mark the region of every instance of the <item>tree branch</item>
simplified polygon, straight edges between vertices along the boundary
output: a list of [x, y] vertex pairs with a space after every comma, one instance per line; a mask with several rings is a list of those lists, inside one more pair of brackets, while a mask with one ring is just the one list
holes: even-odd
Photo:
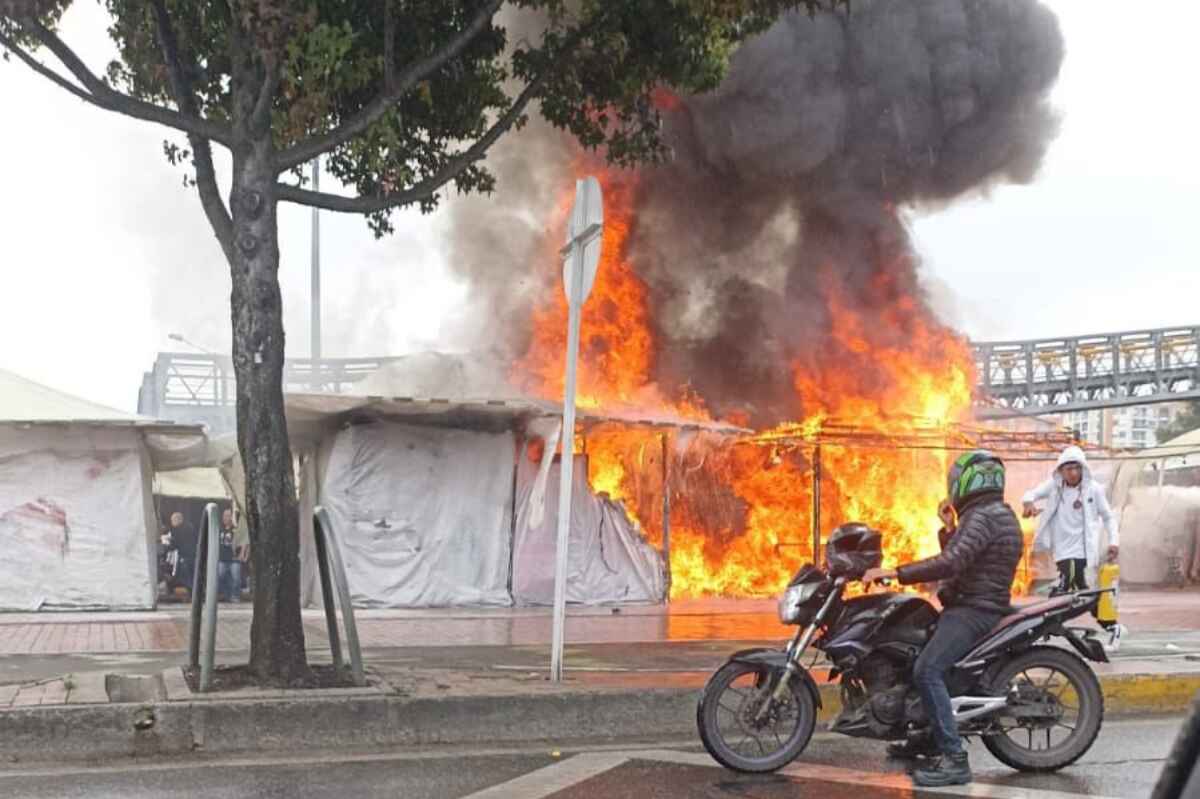
[[[84, 87], [88, 101], [102, 108], [135, 118], [158, 123], [171, 128], [219, 142], [227, 146], [231, 145], [233, 136], [230, 128], [187, 114], [140, 100], [114, 90], [92, 73], [77, 55], [57, 35], [33, 18], [22, 18], [17, 20], [22, 29], [36, 38], [55, 55], [58, 59]], [[55, 80], [56, 84], [62, 86], [62, 82]], [[75, 96], [82, 96], [77, 90]]]
[[[463, 52], [473, 39], [486, 28], [505, 0], [489, 0], [472, 20], [441, 49], [429, 56], [411, 64], [394, 77], [392, 85], [385, 84], [384, 89], [361, 110], [332, 131], [301, 141], [279, 154], [275, 165], [279, 173], [285, 172], [341, 145], [364, 132], [419, 82], [436, 73], [440, 68]], [[385, 64], [385, 75], [390, 67]]]
[[[233, 261], [233, 226], [230, 214], [221, 197], [214, 170], [210, 141], [205, 137], [189, 132], [188, 137], [192, 152], [193, 165], [196, 171], [196, 184], [205, 213], [229, 261]], [[191, 59], [186, 65], [180, 53], [178, 41], [164, 0], [153, 0], [156, 28], [175, 102], [182, 112], [193, 117], [198, 116], [196, 99], [188, 74]]]
[[340, 212], [353, 213], [373, 213], [428, 199], [439, 189], [462, 173], [470, 165], [486, 156], [487, 152], [500, 136], [513, 126], [531, 100], [537, 95], [545, 78], [545, 74], [528, 85], [490, 129], [468, 149], [453, 157], [437, 172], [419, 183], [403, 191], [368, 197], [348, 197], [311, 190], [288, 184], [277, 184], [276, 193], [279, 200]]
[[197, 116], [195, 96], [192, 91], [190, 82], [185, 72], [183, 62], [179, 52], [178, 42], [164, 0], [153, 0], [156, 28], [173, 95], [177, 105], [182, 112], [190, 116]]
[[223, 200], [217, 182], [212, 157], [211, 146], [208, 140], [197, 137], [189, 137], [193, 153], [193, 165], [196, 171], [196, 186], [207, 218], [229, 263], [233, 264], [235, 259], [234, 242], [234, 228], [232, 220]]
[[274, 102], [281, 78], [281, 73], [278, 57], [273, 53], [265, 53], [263, 57], [264, 75], [251, 117], [251, 125], [258, 131], [269, 129]]
[[95, 98], [83, 89], [63, 77], [56, 72], [35, 59], [12, 40], [0, 33], [0, 44], [13, 53], [23, 62], [36, 72], [72, 94], [90, 104], [97, 104]]

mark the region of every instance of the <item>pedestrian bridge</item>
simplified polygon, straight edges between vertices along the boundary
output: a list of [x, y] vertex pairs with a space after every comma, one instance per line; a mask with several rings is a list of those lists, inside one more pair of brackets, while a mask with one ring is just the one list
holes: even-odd
[[[1018, 341], [973, 342], [979, 389], [977, 401], [981, 416], [1064, 412], [1200, 398], [1200, 326]], [[139, 412], [156, 417], [206, 423], [219, 432], [234, 429], [233, 369], [229, 357], [210, 354], [160, 353], [152, 371], [146, 373], [139, 397]], [[356, 359], [288, 360], [285, 371], [285, 391], [340, 392], [396, 358], [360, 358]]]
[[1195, 326], [1019, 341], [974, 342], [980, 406], [1029, 414], [1057, 413], [1200, 398], [1200, 326]]

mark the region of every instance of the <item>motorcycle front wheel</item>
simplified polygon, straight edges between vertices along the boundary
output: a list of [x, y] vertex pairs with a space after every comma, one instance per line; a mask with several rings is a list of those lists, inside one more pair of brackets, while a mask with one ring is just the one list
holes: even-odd
[[1099, 681], [1090, 667], [1074, 653], [1051, 647], [1035, 647], [999, 666], [991, 681], [995, 695], [1003, 693], [1010, 698], [1009, 709], [997, 718], [993, 733], [982, 736], [983, 743], [998, 760], [1018, 770], [1034, 772], [1056, 771], [1074, 762], [1089, 750], [1100, 730], [1104, 713], [1104, 701]]
[[731, 662], [719, 669], [709, 680], [700, 698], [697, 709], [697, 723], [702, 743], [710, 755], [724, 767], [740, 772], [757, 773], [772, 772], [792, 762], [808, 745], [815, 727], [817, 711], [811, 692], [801, 679], [793, 678], [786, 700], [779, 702], [773, 698], [777, 677], [767, 667], [757, 664]]

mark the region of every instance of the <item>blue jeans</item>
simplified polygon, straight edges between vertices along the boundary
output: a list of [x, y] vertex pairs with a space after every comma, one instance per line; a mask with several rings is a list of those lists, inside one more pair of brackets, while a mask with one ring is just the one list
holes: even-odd
[[930, 722], [930, 729], [934, 745], [941, 754], [955, 754], [964, 751], [953, 714], [950, 695], [946, 685], [946, 677], [956, 662], [969, 652], [999, 621], [1001, 614], [967, 607], [951, 607], [941, 614], [934, 634], [914, 664], [913, 680]]
[[219, 561], [218, 566], [218, 596], [226, 598], [226, 601], [239, 602], [241, 597], [241, 561]]

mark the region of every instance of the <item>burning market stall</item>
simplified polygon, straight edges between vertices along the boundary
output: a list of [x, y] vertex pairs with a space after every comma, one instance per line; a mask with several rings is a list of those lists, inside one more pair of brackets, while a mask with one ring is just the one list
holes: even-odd
[[158, 525], [151, 496], [153, 471], [180, 468], [194, 462], [192, 454], [206, 448], [201, 429], [124, 413], [55, 390], [0, 369], [0, 546], [0, 611], [81, 608], [125, 609], [154, 607], [156, 595]]
[[[319, 600], [311, 528], [311, 509], [319, 504], [327, 508], [339, 530], [355, 603], [373, 607], [430, 607], [468, 605], [548, 604], [552, 596], [558, 478], [557, 442], [561, 408], [507, 391], [483, 400], [465, 386], [440, 385], [454, 390], [450, 397], [288, 395], [289, 433], [300, 462], [302, 537], [302, 598], [307, 604]], [[590, 490], [585, 444], [589, 428], [640, 430], [660, 442], [662, 430], [696, 426], [684, 420], [584, 411], [580, 417], [583, 434], [577, 437], [578, 478], [574, 479], [568, 599], [576, 603], [660, 602], [665, 596], [663, 560], [617, 500]], [[432, 363], [412, 362], [395, 367], [402, 375], [382, 376], [375, 381], [421, 387], [424, 367], [444, 368], [445, 356], [436, 356]], [[454, 358], [458, 376], [471, 369], [469, 358]]]
[[[1020, 495], [1037, 480], [1042, 480], [1058, 451], [1072, 440], [1062, 431], [1007, 431], [979, 426], [894, 417], [869, 426], [861, 420], [815, 419], [804, 425], [786, 425], [765, 432], [734, 436], [699, 431], [673, 434], [666, 450], [670, 516], [660, 521], [656, 512], [664, 484], [636, 466], [655, 451], [643, 439], [626, 431], [595, 434], [589, 444], [591, 481], [619, 496], [655, 544], [669, 531], [671, 597], [764, 597], [778, 594], [799, 565], [820, 554], [823, 536], [843, 521], [863, 521], [883, 531], [886, 562], [891, 563], [929, 556], [937, 552], [936, 505], [945, 495], [945, 476], [949, 462], [961, 452], [981, 447], [991, 449], [1007, 460], [1016, 479], [1008, 484], [1007, 501], [1019, 508]], [[1024, 589], [1039, 575], [1027, 559], [1017, 589]], [[1028, 550], [1034, 529], [1031, 521], [1025, 530]]]

